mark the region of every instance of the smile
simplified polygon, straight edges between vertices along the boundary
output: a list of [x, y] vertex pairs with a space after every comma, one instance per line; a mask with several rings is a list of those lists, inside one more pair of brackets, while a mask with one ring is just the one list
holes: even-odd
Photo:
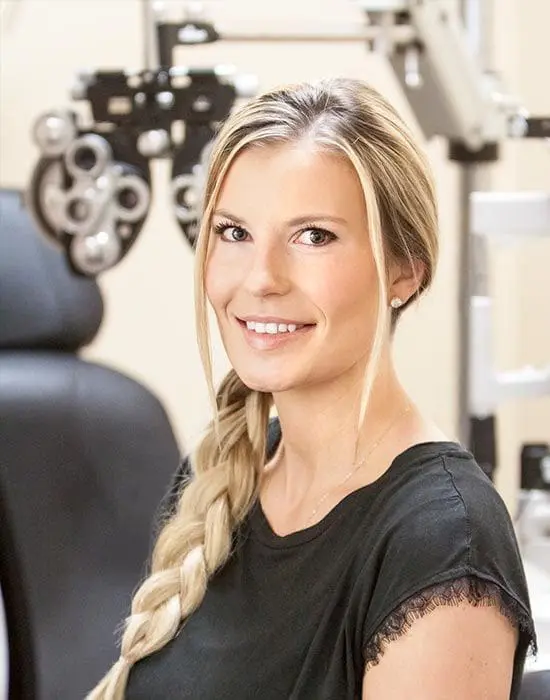
[[237, 318], [237, 321], [243, 332], [246, 342], [253, 348], [257, 350], [264, 350], [275, 349], [288, 344], [292, 344], [297, 340], [301, 338], [315, 327], [315, 324], [303, 324], [296, 322], [262, 321], [253, 321], [249, 320], [245, 321]]
[[268, 333], [266, 334], [289, 333], [294, 332], [300, 328], [304, 327], [305, 324], [299, 324], [289, 323], [291, 324], [270, 322], [266, 323], [262, 322], [247, 321], [246, 324], [248, 330], [261, 334]]

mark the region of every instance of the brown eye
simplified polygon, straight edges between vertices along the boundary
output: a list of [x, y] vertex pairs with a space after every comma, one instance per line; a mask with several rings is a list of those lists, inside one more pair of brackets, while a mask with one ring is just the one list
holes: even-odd
[[225, 242], [240, 242], [245, 241], [248, 235], [246, 231], [240, 227], [225, 223], [219, 223], [214, 228], [215, 234], [221, 237]]
[[336, 239], [336, 236], [332, 233], [323, 229], [313, 228], [305, 229], [300, 236], [305, 245], [313, 247], [321, 247]]

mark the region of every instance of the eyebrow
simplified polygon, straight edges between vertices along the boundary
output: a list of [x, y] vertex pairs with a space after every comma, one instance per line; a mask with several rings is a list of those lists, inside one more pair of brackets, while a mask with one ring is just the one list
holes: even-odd
[[[349, 223], [344, 218], [325, 214], [311, 214], [292, 218], [284, 223], [290, 226], [297, 226], [310, 223], [314, 221], [325, 221], [334, 223], [345, 224]], [[219, 209], [213, 212], [213, 216], [225, 217], [240, 226], [246, 227], [247, 225], [245, 220], [224, 209]]]

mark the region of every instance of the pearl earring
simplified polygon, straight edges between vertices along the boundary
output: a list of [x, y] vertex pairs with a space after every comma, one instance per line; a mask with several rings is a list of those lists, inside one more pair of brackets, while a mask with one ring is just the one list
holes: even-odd
[[403, 301], [398, 297], [393, 297], [390, 303], [392, 308], [397, 309], [403, 305]]

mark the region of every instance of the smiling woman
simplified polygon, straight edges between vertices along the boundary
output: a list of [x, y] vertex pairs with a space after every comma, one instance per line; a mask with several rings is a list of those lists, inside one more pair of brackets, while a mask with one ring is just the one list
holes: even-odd
[[[341, 375], [369, 352], [376, 318], [378, 280], [369, 238], [367, 215], [360, 181], [348, 158], [323, 152], [306, 140], [297, 143], [278, 145], [268, 149], [250, 148], [234, 162], [220, 191], [218, 207], [213, 217], [213, 230], [217, 234], [212, 242], [207, 266], [206, 291], [215, 312], [229, 359], [236, 372], [248, 387], [265, 392], [283, 391], [299, 383], [321, 383], [335, 374]], [[296, 329], [293, 334], [278, 332], [279, 322]], [[244, 329], [239, 320], [247, 320], [261, 325]], [[279, 352], [261, 353], [272, 348]], [[412, 289], [401, 292], [409, 296]]]
[[[437, 214], [433, 185], [426, 159], [400, 118], [382, 96], [361, 82], [341, 79], [281, 88], [252, 100], [223, 125], [212, 151], [196, 255], [197, 337], [214, 404], [214, 418], [196, 452], [183, 462], [166, 505], [166, 519], [154, 549], [150, 575], [137, 590], [122, 640], [121, 657], [89, 697], [93, 699], [310, 700], [456, 700], [517, 698], [526, 652], [536, 644], [525, 579], [512, 524], [503, 501], [470, 454], [421, 413], [398, 379], [392, 357], [392, 336], [402, 311], [431, 285], [438, 257]], [[232, 369], [215, 394], [213, 389], [207, 319], [208, 303], [213, 309]], [[278, 419], [268, 420], [274, 404]]]

